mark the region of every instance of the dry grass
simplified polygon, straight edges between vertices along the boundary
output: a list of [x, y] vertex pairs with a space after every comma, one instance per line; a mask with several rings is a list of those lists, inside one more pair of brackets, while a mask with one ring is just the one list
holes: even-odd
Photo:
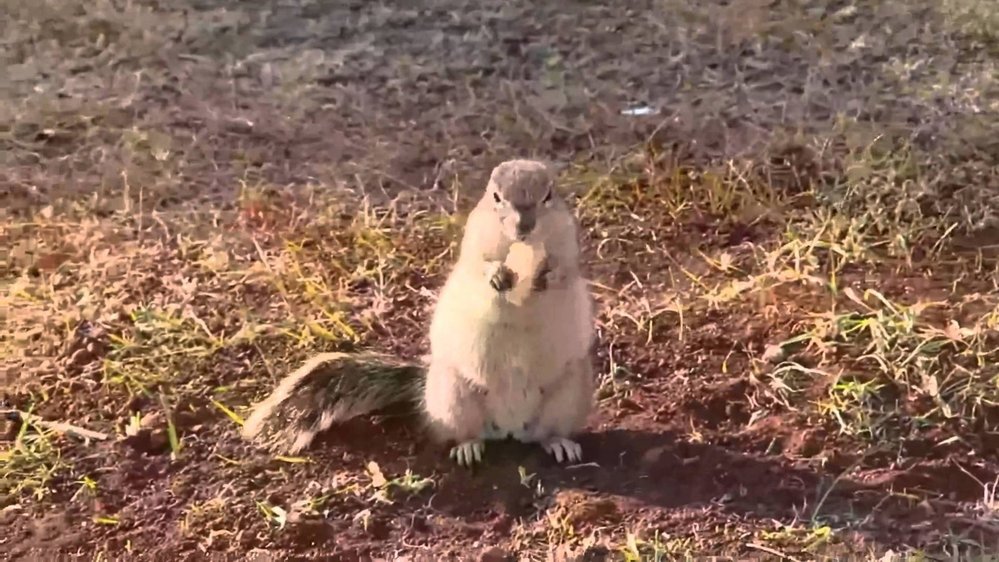
[[[631, 24], [629, 42], [595, 24], [617, 16], [599, 7], [579, 8], [577, 25], [595, 30], [504, 46], [500, 37], [523, 30], [527, 4], [462, 11], [452, 4], [454, 44], [414, 12], [372, 6], [359, 16], [319, 1], [255, 10], [212, 2], [188, 6], [196, 16], [144, 2], [6, 2], [0, 55], [6, 76], [0, 113], [0, 199], [3, 203], [0, 356], [9, 407], [113, 436], [115, 445], [214, 468], [263, 462], [232, 443], [247, 406], [303, 357], [321, 351], [377, 347], [416, 357], [427, 312], [461, 234], [463, 198], [498, 159], [534, 151], [570, 162], [563, 178], [585, 228], [593, 290], [600, 305], [601, 409], [616, 413], [668, 391], [695, 402], [711, 377], [745, 381], [746, 421], [721, 428], [693, 417], [681, 438], [699, 444], [752, 433], [771, 417], [801, 431], [822, 430], [818, 453], [765, 450], [816, 467], [847, 460], [829, 485], [932, 458], [994, 469], [999, 397], [999, 250], [993, 239], [999, 215], [999, 93], [995, 18], [984, 0], [852, 2], [834, 10], [818, 2], [656, 3]], [[535, 507], [512, 528], [507, 544], [532, 553], [606, 552], [625, 560], [675, 559], [719, 552], [807, 559], [825, 554], [882, 557], [891, 536], [870, 515], [830, 510], [832, 488], [817, 489], [803, 512], [769, 522], [710, 511], [663, 522], [633, 509], [612, 520], [573, 516], [590, 500], [558, 504], [556, 484], [522, 473]], [[305, 489], [303, 459], [268, 459], [272, 480], [241, 479], [242, 494], [220, 489], [206, 497], [189, 494], [171, 521], [203, 550], [237, 548], [243, 531], [281, 534], [302, 520], [349, 512], [358, 532], [373, 532], [401, 498], [430, 496], [438, 477], [372, 466]], [[9, 421], [0, 459], [0, 509], [40, 516], [62, 501], [84, 506], [112, 492], [90, 442], [19, 418]], [[884, 490], [883, 502], [928, 502], [935, 517], [964, 524], [926, 530], [920, 543], [893, 547], [916, 556], [987, 551], [967, 529], [996, 533], [996, 484], [969, 473], [982, 484], [979, 501], [955, 501], [943, 490]], [[642, 98], [658, 112], [635, 135], [615, 104]], [[103, 505], [86, 509], [92, 528], [138, 525]], [[535, 15], [555, 31], [568, 24], [544, 10]], [[907, 452], [924, 440], [936, 454]], [[357, 32], [342, 31], [340, 19], [350, 17]], [[527, 64], [502, 53], [518, 48]], [[721, 325], [728, 338], [706, 336]], [[264, 519], [266, 532], [244, 517]]]

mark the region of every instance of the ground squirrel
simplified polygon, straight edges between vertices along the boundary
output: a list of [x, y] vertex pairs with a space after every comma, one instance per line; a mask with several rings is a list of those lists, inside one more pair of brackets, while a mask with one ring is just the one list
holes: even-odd
[[[287, 452], [296, 452], [309, 445], [316, 434], [339, 422], [398, 403], [411, 403], [436, 441], [453, 443], [449, 455], [462, 466], [481, 461], [486, 440], [510, 438], [540, 445], [560, 462], [580, 460], [581, 446], [569, 438], [584, 426], [593, 404], [594, 376], [590, 353], [593, 336], [593, 304], [579, 267], [579, 247], [577, 219], [556, 189], [554, 171], [544, 163], [531, 160], [512, 160], [499, 164], [491, 173], [485, 192], [469, 215], [455, 264], [437, 300], [429, 328], [430, 352], [426, 365], [375, 353], [329, 353], [314, 357], [284, 379], [273, 393], [256, 406], [244, 425], [243, 436]], [[514, 258], [529, 262], [525, 267], [511, 262]]]

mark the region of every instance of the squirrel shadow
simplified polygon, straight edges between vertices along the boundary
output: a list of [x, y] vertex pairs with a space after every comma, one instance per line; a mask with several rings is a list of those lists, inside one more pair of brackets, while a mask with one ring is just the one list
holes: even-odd
[[[717, 446], [686, 442], [675, 433], [612, 429], [578, 435], [584, 458], [579, 464], [560, 464], [539, 447], [513, 442], [490, 443], [482, 466], [470, 471], [454, 467], [440, 485], [441, 492], [433, 507], [459, 513], [472, 496], [481, 496], [486, 502], [503, 505], [511, 516], [523, 516], [530, 512], [537, 498], [535, 481], [548, 493], [569, 490], [615, 496], [628, 504], [675, 508], [715, 505], [743, 516], [764, 517], [784, 517], [797, 510], [809, 513], [807, 506], [815, 505], [829, 478], [814, 472], [792, 467], [780, 458], [763, 458], [747, 455]], [[852, 482], [839, 481], [837, 499], [856, 490]], [[535, 475], [527, 483], [522, 480], [520, 466], [526, 475]]]
[[[495, 532], [505, 533], [516, 518], [531, 518], [541, 509], [563, 508], [562, 515], [574, 519], [610, 521], [623, 518], [622, 508], [630, 512], [651, 508], [690, 513], [713, 511], [770, 526], [776, 521], [815, 521], [846, 524], [861, 532], [887, 531], [891, 541], [921, 541], [920, 531], [931, 521], [950, 527], [944, 516], [891, 490], [925, 484], [905, 470], [899, 473], [916, 480], [855, 480], [832, 471], [802, 467], [786, 457], [755, 455], [716, 445], [686, 441], [678, 432], [623, 429], [590, 430], [576, 437], [583, 449], [583, 460], [576, 464], [560, 464], [539, 446], [508, 441], [487, 441], [483, 462], [471, 469], [459, 466], [448, 458], [448, 448], [429, 441], [408, 415], [391, 415], [368, 420], [352, 420], [316, 441], [314, 452], [332, 447], [331, 454], [350, 457], [361, 464], [374, 459], [389, 478], [409, 470], [420, 477], [431, 477], [435, 485], [400, 501], [422, 510], [424, 506], [472, 524], [484, 523]], [[982, 492], [969, 477], [964, 483], [949, 470], [944, 474], [928, 475], [955, 498], [972, 501]]]
[[623, 429], [591, 430], [576, 437], [583, 450], [582, 462], [560, 464], [539, 446], [511, 441], [487, 441], [483, 462], [472, 468], [461, 467], [448, 458], [448, 447], [431, 443], [406, 414], [391, 414], [374, 419], [349, 421], [317, 439], [312, 451], [335, 449], [365, 462], [375, 460], [386, 474], [400, 474], [408, 470], [420, 476], [431, 476], [435, 483], [433, 491], [421, 493], [415, 502], [429, 502], [434, 509], [462, 518], [487, 510], [517, 518], [531, 514], [542, 496], [567, 490], [616, 496], [626, 502], [669, 508], [717, 506], [725, 511], [756, 518], [785, 518], [798, 514], [807, 518], [821, 499], [823, 511], [851, 508], [847, 504], [864, 486], [846, 479], [836, 479], [832, 494], [822, 497], [836, 476], [792, 466], [788, 459], [748, 455], [719, 446], [685, 441], [677, 434], [669, 431], [657, 432]]

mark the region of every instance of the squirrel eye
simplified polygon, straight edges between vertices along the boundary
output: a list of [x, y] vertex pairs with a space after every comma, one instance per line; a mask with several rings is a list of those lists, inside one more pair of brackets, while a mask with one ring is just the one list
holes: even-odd
[[501, 198], [498, 192], [494, 192], [493, 195], [493, 197], [496, 203], [501, 203]]
[[549, 189], [543, 200], [543, 203], [547, 204], [551, 201], [553, 194], [551, 189]]

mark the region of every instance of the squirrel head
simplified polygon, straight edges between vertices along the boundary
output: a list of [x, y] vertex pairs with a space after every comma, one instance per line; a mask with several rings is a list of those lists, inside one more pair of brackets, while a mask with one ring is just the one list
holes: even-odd
[[564, 209], [564, 202], [556, 190], [554, 170], [543, 162], [532, 160], [508, 160], [496, 166], [492, 172], [480, 204], [491, 207], [499, 217], [504, 235], [511, 240], [527, 241], [536, 232], [544, 232], [544, 223], [554, 216], [552, 212]]

